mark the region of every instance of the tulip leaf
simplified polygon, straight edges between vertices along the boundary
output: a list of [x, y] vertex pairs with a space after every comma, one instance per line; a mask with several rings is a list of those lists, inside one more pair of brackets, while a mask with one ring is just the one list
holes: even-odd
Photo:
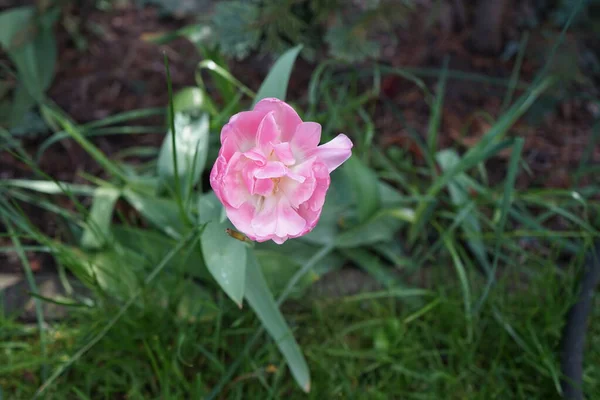
[[128, 188], [126, 188], [123, 193], [125, 198], [144, 218], [171, 237], [175, 239], [180, 239], [187, 232], [188, 228], [185, 221], [182, 220], [180, 212], [175, 201], [169, 199], [157, 197], [146, 193], [139, 193]]
[[[43, 101], [44, 91], [48, 89], [54, 76], [57, 56], [57, 47], [53, 31], [53, 26], [58, 16], [57, 10], [51, 10], [36, 16], [35, 7], [17, 7], [0, 13], [0, 48], [4, 49], [16, 68], [18, 76], [18, 85], [15, 89], [12, 106], [8, 108], [9, 114], [0, 116], [8, 119], [8, 126], [15, 126], [20, 123], [28, 110], [37, 102]], [[4, 122], [0, 120], [0, 125]]]
[[225, 229], [234, 229], [233, 225], [227, 220], [222, 220], [221, 216], [223, 208], [212, 191], [199, 197], [198, 206], [199, 223], [207, 224], [201, 236], [201, 247], [206, 266], [213, 277], [230, 298], [241, 307], [244, 294], [246, 262], [246, 250], [248, 246], [243, 242], [228, 235]]
[[307, 363], [291, 331], [281, 313], [269, 289], [258, 261], [251, 250], [247, 248], [246, 288], [245, 297], [249, 304], [255, 312], [267, 331], [273, 339], [284, 357], [294, 378], [301, 388], [306, 392], [310, 392], [310, 374]]
[[[175, 173], [179, 176], [182, 194], [185, 198], [190, 191], [198, 182], [205, 166], [208, 148], [209, 136], [209, 118], [208, 113], [204, 112], [197, 118], [187, 113], [175, 113], [175, 149], [173, 145], [173, 134], [170, 130], [165, 137], [161, 147], [157, 164], [158, 174], [163, 183], [175, 190]], [[175, 156], [177, 160], [177, 172], [175, 172]], [[193, 100], [195, 95], [190, 95]]]
[[225, 292], [237, 305], [241, 307], [244, 294], [246, 262], [246, 253], [247, 245], [243, 242], [232, 237], [226, 233], [226, 229], [232, 229], [233, 227], [229, 221], [223, 223], [218, 220], [214, 220], [206, 224], [201, 237], [201, 246], [204, 260], [209, 271], [213, 277]]
[[81, 247], [88, 249], [101, 249], [106, 243], [110, 235], [110, 228], [115, 204], [120, 195], [119, 190], [112, 188], [98, 187], [95, 192], [91, 209], [86, 222], [86, 226], [81, 239]]
[[288, 50], [282, 55], [278, 59], [261, 85], [255, 97], [253, 105], [254, 105], [264, 98], [269, 98], [273, 97], [283, 101], [285, 101], [289, 79], [296, 59], [303, 46], [299, 45]]
[[365, 165], [360, 160], [357, 156], [352, 156], [346, 162], [342, 169], [352, 187], [354, 197], [356, 201], [357, 211], [359, 222], [364, 222], [380, 208], [381, 201], [381, 197], [379, 189], [378, 179], [375, 173]]
[[336, 239], [336, 246], [340, 248], [348, 248], [362, 246], [391, 240], [404, 222], [412, 222], [414, 215], [413, 211], [410, 209], [394, 208], [396, 209], [385, 209], [378, 212], [366, 221], [355, 226], [339, 234]]

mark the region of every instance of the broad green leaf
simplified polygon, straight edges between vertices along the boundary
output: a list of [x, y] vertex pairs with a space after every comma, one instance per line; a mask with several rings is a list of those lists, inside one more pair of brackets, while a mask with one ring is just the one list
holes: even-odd
[[175, 167], [174, 158], [176, 152], [177, 166], [177, 171], [181, 184], [182, 195], [185, 197], [198, 182], [205, 165], [208, 147], [209, 131], [209, 118], [208, 113], [203, 113], [198, 119], [186, 113], [175, 113], [175, 148], [173, 148], [173, 134], [170, 130], [164, 139], [157, 162], [158, 174], [162, 182], [174, 189], [175, 189]]
[[247, 249], [246, 288], [245, 297], [251, 307], [255, 312], [265, 328], [275, 342], [285, 359], [295, 380], [305, 392], [309, 392], [311, 387], [310, 374], [308, 366], [299, 346], [294, 338], [292, 333], [275, 302], [262, 273], [261, 268], [256, 258], [250, 249]]
[[107, 242], [110, 237], [110, 228], [112, 220], [114, 206], [120, 195], [120, 191], [113, 188], [100, 187], [96, 189], [93, 199], [92, 207], [88, 216], [85, 229], [81, 238], [81, 245], [83, 248], [96, 250], [102, 248]]
[[[160, 262], [177, 244], [177, 240], [171, 238], [161, 233], [151, 230], [125, 226], [121, 225], [112, 226], [111, 233], [116, 243], [131, 249], [144, 257], [148, 262], [148, 266], [152, 267]], [[189, 248], [181, 250], [167, 265], [167, 270], [174, 271], [183, 272], [197, 278], [208, 280], [211, 278], [206, 268], [201, 252], [196, 245]]]
[[209, 271], [217, 282], [229, 297], [237, 304], [241, 307], [244, 294], [245, 275], [246, 265], [246, 244], [230, 236], [226, 232], [227, 228], [234, 228], [229, 222], [210, 221], [205, 227], [201, 237], [201, 246], [205, 262]]
[[[461, 228], [467, 238], [467, 244], [479, 262], [486, 271], [490, 271], [490, 265], [482, 238], [481, 233], [481, 228], [477, 216], [471, 213], [462, 221]], [[458, 208], [462, 208], [473, 202], [469, 196], [469, 186], [466, 174], [462, 173], [457, 175], [448, 185], [448, 188], [452, 202]], [[453, 149], [447, 149], [436, 153], [436, 159], [443, 171], [446, 171], [456, 166], [460, 161], [459, 155]]]
[[203, 224], [211, 221], [216, 220], [223, 223], [226, 219], [225, 209], [217, 198], [213, 191], [211, 191], [198, 197], [198, 220], [199, 224]]
[[366, 221], [339, 234], [336, 239], [336, 246], [340, 248], [347, 248], [367, 245], [392, 240], [395, 234], [405, 222], [412, 222], [414, 219], [413, 209], [395, 208], [381, 210]]
[[144, 193], [144, 194], [139, 193], [128, 188], [126, 188], [123, 193], [124, 197], [141, 215], [155, 226], [163, 231], [168, 235], [176, 239], [180, 239], [189, 229], [186, 225], [185, 221], [183, 221], [177, 205], [173, 200], [161, 198]]
[[396, 189], [390, 185], [382, 181], [378, 181], [378, 190], [381, 201], [382, 206], [391, 206], [403, 200], [401, 193]]
[[342, 169], [348, 181], [351, 185], [353, 190], [353, 196], [356, 201], [358, 218], [360, 222], [364, 222], [380, 208], [381, 202], [380, 194], [378, 184], [378, 179], [375, 173], [366, 166], [362, 162], [358, 157], [353, 156], [347, 160]]
[[253, 105], [254, 105], [263, 99], [273, 97], [283, 101], [285, 101], [288, 83], [290, 78], [292, 69], [296, 59], [303, 46], [299, 45], [288, 50], [278, 59], [261, 85], [255, 97]]
[[338, 221], [341, 216], [341, 212], [344, 209], [332, 201], [326, 201], [321, 214], [319, 221], [313, 230], [306, 235], [302, 237], [302, 241], [314, 244], [321, 245], [332, 242], [339, 232]]
[[57, 16], [57, 10], [35, 17], [35, 7], [18, 7], [0, 13], [0, 47], [5, 50], [17, 69], [19, 83], [15, 91], [12, 111], [9, 117], [9, 127], [20, 123], [24, 115], [35, 103], [43, 100], [43, 95], [50, 85], [54, 75], [57, 56], [57, 48], [52, 28]]

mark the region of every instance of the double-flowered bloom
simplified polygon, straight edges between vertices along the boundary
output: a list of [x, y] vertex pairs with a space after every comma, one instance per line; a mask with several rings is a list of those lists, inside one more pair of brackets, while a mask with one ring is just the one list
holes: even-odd
[[320, 146], [321, 126], [314, 122], [303, 122], [291, 106], [275, 98], [267, 98], [258, 102], [252, 111], [241, 112], [233, 116], [221, 131], [221, 150], [210, 174], [210, 183], [216, 195], [224, 206], [228, 217], [234, 226], [251, 239], [260, 242], [271, 240], [279, 244], [310, 232], [318, 222], [330, 183], [330, 173], [351, 156], [352, 143], [346, 135], [340, 134], [329, 142]]

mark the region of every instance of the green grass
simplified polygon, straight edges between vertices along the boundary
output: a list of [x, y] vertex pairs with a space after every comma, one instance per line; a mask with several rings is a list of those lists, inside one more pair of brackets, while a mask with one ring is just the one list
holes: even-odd
[[[569, 269], [562, 274], [549, 264], [547, 270], [525, 282], [518, 269], [506, 272], [479, 315], [473, 318], [473, 334], [469, 335], [461, 290], [450, 269], [436, 268], [431, 282], [445, 282], [422, 299], [422, 305], [391, 298], [345, 298], [292, 303], [288, 318], [312, 368], [313, 385], [309, 398], [481, 398], [557, 398], [558, 367], [556, 354], [565, 313], [573, 300], [574, 291], [569, 289], [576, 271]], [[242, 314], [221, 295], [217, 300], [219, 307], [198, 313], [193, 321], [173, 303], [162, 304], [154, 289], [144, 297], [145, 307], [129, 309], [104, 337], [46, 392], [44, 399], [93, 398], [170, 399], [199, 397], [206, 394], [221, 377], [258, 327], [255, 318]], [[117, 305], [106, 304], [102, 307], [73, 308], [70, 319], [53, 327], [47, 337], [49, 358], [40, 357], [37, 331], [6, 320], [2, 321], [1, 369], [0, 386], [12, 398], [30, 398], [41, 383], [37, 371], [43, 362], [58, 366], [88, 342], [113, 318]], [[294, 385], [273, 343], [263, 336], [243, 360], [241, 369], [225, 387], [219, 398], [306, 398]], [[590, 396], [600, 390], [599, 352], [593, 345], [599, 338], [596, 322], [592, 327], [586, 359], [586, 391]], [[483, 281], [475, 275], [470, 277], [474, 283]], [[594, 319], [600, 318], [597, 307]]]

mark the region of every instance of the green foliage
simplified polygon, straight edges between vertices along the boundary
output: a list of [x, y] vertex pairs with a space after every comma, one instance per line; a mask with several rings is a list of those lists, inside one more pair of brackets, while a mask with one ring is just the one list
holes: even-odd
[[[252, 1], [225, 1], [216, 3], [214, 13], [211, 18], [212, 34], [206, 37], [205, 42], [210, 45], [216, 45], [224, 55], [241, 59], [247, 57], [253, 50], [271, 54], [280, 54], [295, 44], [301, 44], [305, 47], [301, 55], [312, 60], [326, 44], [330, 55], [340, 60], [349, 62], [360, 61], [370, 58], [377, 58], [379, 54], [379, 45], [371, 39], [374, 33], [391, 33], [394, 25], [404, 20], [411, 5], [411, 1], [382, 1], [364, 5], [358, 5], [338, 0], [254, 0]], [[336, 22], [331, 25], [331, 17], [337, 15]]]
[[345, 61], [352, 62], [361, 61], [367, 58], [378, 58], [380, 49], [379, 43], [368, 38], [368, 33], [365, 29], [360, 27], [346, 26], [338, 20], [327, 32], [325, 38], [330, 50], [331, 54], [335, 57]]
[[215, 8], [215, 13], [213, 17], [214, 31], [214, 35], [220, 46], [220, 50], [223, 54], [241, 59], [249, 55], [260, 43], [261, 31], [255, 28], [254, 25], [261, 15], [259, 5], [255, 2], [227, 1], [218, 3]]
[[7, 10], [0, 14], [0, 46], [8, 55], [16, 71], [14, 74], [6, 65], [2, 65], [2, 73], [0, 77], [0, 126], [12, 128], [24, 123], [24, 117], [32, 108], [36, 104], [43, 100], [45, 91], [49, 88], [54, 74], [57, 55], [56, 43], [52, 29], [58, 15], [58, 9], [52, 8], [42, 11], [32, 7], [20, 7]]

